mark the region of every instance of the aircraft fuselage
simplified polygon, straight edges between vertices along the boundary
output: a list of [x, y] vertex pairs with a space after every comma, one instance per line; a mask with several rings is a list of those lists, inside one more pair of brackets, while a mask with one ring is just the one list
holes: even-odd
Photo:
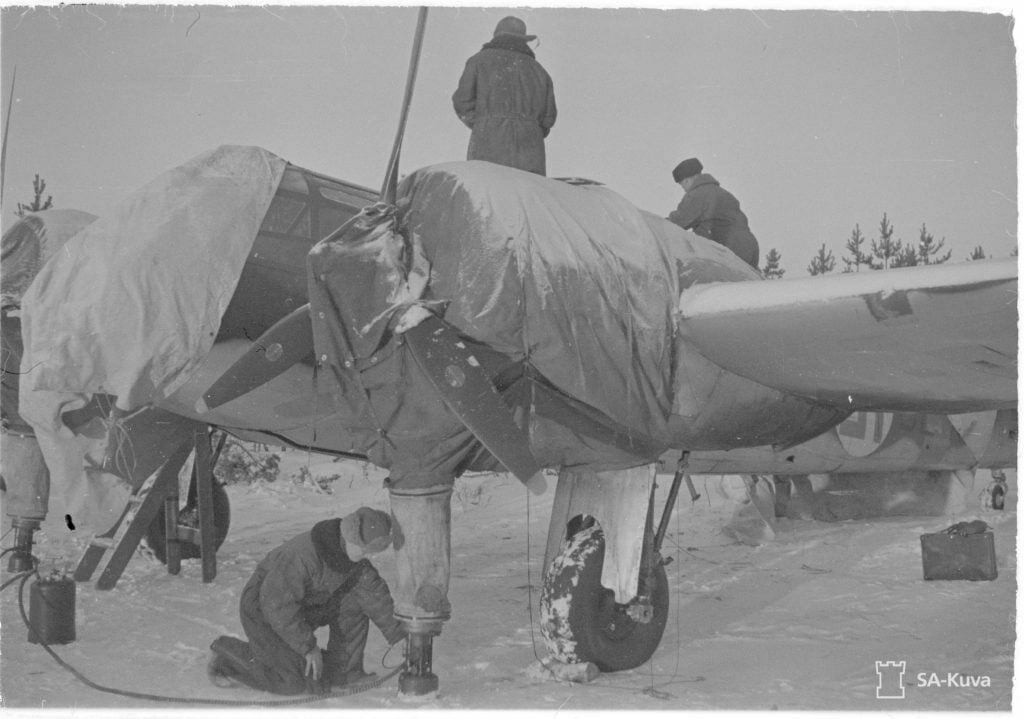
[[[255, 241], [231, 301], [223, 317], [215, 346], [186, 384], [159, 405], [166, 410], [226, 428], [242, 436], [274, 440], [329, 453], [360, 454], [358, 439], [335, 408], [332, 397], [316, 393], [312, 349], [306, 360], [291, 367], [276, 378], [237, 399], [205, 413], [195, 409], [204, 391], [234, 363], [274, 323], [308, 301], [306, 257], [311, 247], [377, 198], [375, 192], [289, 165]], [[651, 451], [650, 461], [669, 446], [694, 450], [720, 450], [769, 444], [792, 444], [816, 436], [844, 419], [847, 413], [774, 390], [724, 370], [706, 360], [681, 336], [674, 338], [675, 365], [682, 368], [675, 385], [672, 412], [667, 421], [669, 443]], [[692, 256], [678, 266], [680, 287], [716, 281], [739, 281], [757, 278], [754, 270], [713, 243], [691, 235]], [[532, 431], [532, 450], [546, 465], [587, 462], [586, 446], [567, 452], [561, 427], [564, 416], [544, 416], [541, 410]], [[585, 186], [574, 191], [588, 192]]]

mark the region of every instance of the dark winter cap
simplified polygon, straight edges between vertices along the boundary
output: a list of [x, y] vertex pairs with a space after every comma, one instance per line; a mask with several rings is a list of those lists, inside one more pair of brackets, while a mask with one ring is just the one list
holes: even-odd
[[672, 175], [675, 182], [679, 182], [687, 178], [701, 173], [703, 169], [701, 162], [696, 158], [689, 158], [679, 163], [673, 170]]
[[514, 16], [508, 16], [499, 21], [494, 31], [493, 35], [495, 38], [501, 35], [514, 37], [526, 41], [530, 41], [536, 39], [537, 35], [529, 35], [526, 31], [526, 26], [524, 21]]
[[387, 548], [392, 543], [392, 523], [389, 515], [385, 512], [367, 507], [362, 507], [341, 519], [340, 528], [341, 534], [347, 544], [357, 546], [371, 553], [380, 552]]

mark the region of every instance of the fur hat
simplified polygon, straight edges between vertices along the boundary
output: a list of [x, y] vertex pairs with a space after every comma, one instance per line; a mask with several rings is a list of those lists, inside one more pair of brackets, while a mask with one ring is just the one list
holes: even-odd
[[370, 553], [374, 553], [382, 551], [392, 544], [392, 525], [390, 516], [385, 512], [367, 507], [361, 507], [341, 519], [340, 528], [341, 535], [347, 545], [355, 545]]
[[499, 21], [493, 33], [493, 37], [504, 36], [509, 36], [528, 41], [536, 39], [536, 35], [527, 34], [525, 22], [517, 17], [513, 16], [507, 16]]
[[703, 169], [701, 162], [696, 158], [689, 158], [679, 163], [673, 170], [672, 175], [675, 182], [677, 183], [687, 178], [701, 173]]

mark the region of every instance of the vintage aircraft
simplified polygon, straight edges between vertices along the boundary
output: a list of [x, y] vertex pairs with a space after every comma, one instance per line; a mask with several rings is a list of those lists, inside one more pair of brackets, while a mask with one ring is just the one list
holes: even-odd
[[450, 495], [454, 478], [465, 471], [507, 468], [533, 491], [542, 491], [542, 467], [559, 468], [542, 589], [543, 634], [554, 657], [566, 663], [593, 662], [605, 671], [636, 667], [652, 655], [665, 628], [669, 592], [660, 547], [671, 503], [656, 514], [654, 486], [658, 460], [674, 448], [699, 456], [768, 446], [782, 474], [797, 463], [792, 448], [827, 433], [857, 411], [956, 413], [1002, 410], [1000, 428], [1016, 424], [1016, 261], [1008, 260], [768, 282], [726, 249], [639, 209], [603, 185], [546, 178], [483, 162], [448, 163], [415, 170], [400, 184], [395, 203], [378, 203], [379, 194], [287, 163], [259, 147], [221, 147], [163, 175], [84, 228], [42, 270], [23, 301], [23, 412], [42, 434], [58, 437], [102, 413], [134, 452], [132, 466], [115, 468], [135, 484], [152, 474], [183, 442], [184, 428], [200, 422], [248, 439], [366, 458], [390, 471], [391, 510], [398, 526], [396, 613], [410, 631], [402, 692], [426, 693], [438, 687], [431, 665], [432, 640], [449, 619]]

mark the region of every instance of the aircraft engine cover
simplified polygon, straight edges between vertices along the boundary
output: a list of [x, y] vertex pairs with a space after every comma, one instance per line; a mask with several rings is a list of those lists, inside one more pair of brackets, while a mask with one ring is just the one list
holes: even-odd
[[[714, 409], [698, 417], [678, 417], [679, 378], [691, 382], [681, 363], [697, 360], [678, 343], [677, 308], [680, 291], [700, 282], [756, 280], [758, 273], [724, 247], [686, 231], [660, 217], [641, 210], [606, 186], [579, 186], [482, 161], [436, 164], [410, 174], [398, 190], [405, 207], [403, 222], [407, 236], [415, 236], [432, 268], [424, 299], [447, 303], [443, 318], [471, 338], [516, 361], [524, 361], [563, 394], [599, 411], [612, 424], [653, 444], [678, 446], [681, 436], [690, 443], [717, 423], [729, 432], [726, 440], [715, 436], [715, 443], [750, 441], [741, 425], [748, 407], [760, 409], [779, 405], [783, 395], [712, 367], [710, 375], [718, 388], [741, 398], [726, 403], [701, 401]], [[785, 420], [798, 428], [810, 416], [817, 434], [837, 419], [834, 412], [815, 412], [814, 405], [797, 400]], [[534, 426], [532, 435], [537, 456], [559, 454], [540, 445], [565, 441], [556, 428]], [[745, 383], [743, 393], [731, 392], [730, 381]]]

